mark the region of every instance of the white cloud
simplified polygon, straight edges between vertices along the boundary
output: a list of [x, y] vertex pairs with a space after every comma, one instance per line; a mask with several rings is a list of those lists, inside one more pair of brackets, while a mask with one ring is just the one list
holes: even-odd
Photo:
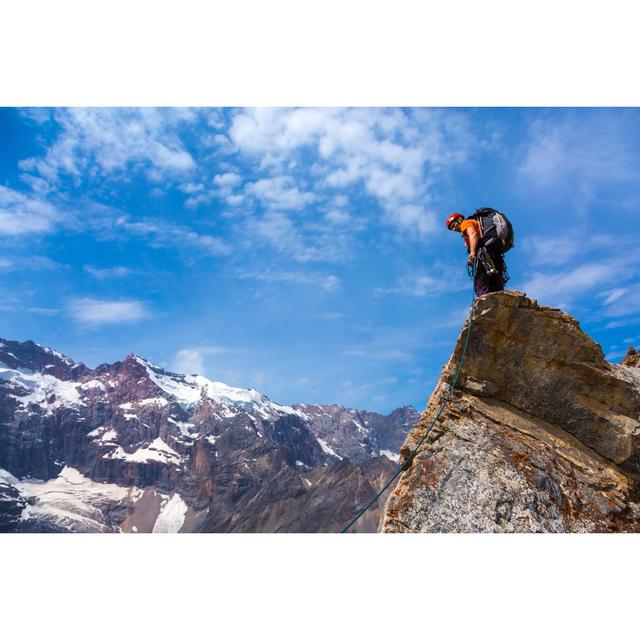
[[72, 300], [68, 308], [69, 315], [78, 322], [94, 326], [109, 324], [133, 323], [145, 319], [150, 314], [143, 303], [137, 300], [100, 300], [89, 297]]
[[597, 291], [601, 286], [614, 282], [620, 268], [619, 263], [603, 261], [583, 264], [567, 272], [556, 272], [548, 273], [534, 272], [531, 278], [521, 286], [529, 297], [535, 298], [546, 304], [566, 305], [566, 301], [586, 292], [595, 290]]
[[395, 361], [409, 361], [413, 358], [412, 352], [395, 349], [382, 350], [377, 348], [355, 348], [342, 351], [342, 355], [352, 357], [365, 358], [370, 360]]
[[444, 328], [457, 327], [462, 328], [470, 313], [470, 306], [465, 306], [449, 312], [443, 319], [439, 326]]
[[333, 209], [326, 213], [326, 218], [329, 223], [334, 224], [340, 226], [348, 224], [352, 220], [351, 216], [347, 213], [336, 209]]
[[245, 197], [234, 193], [234, 189], [241, 182], [241, 178], [239, 174], [231, 172], [215, 175], [212, 180], [214, 187], [210, 188], [201, 183], [186, 183], [180, 186], [180, 190], [189, 195], [184, 205], [190, 208], [194, 208], [204, 205], [208, 205], [216, 198], [233, 205], [239, 204]]
[[181, 349], [176, 353], [170, 366], [171, 370], [178, 373], [206, 375], [207, 371], [204, 359], [208, 356], [233, 353], [239, 353], [243, 350], [214, 346], [199, 346]]
[[247, 223], [251, 230], [261, 237], [267, 240], [278, 248], [285, 248], [297, 243], [297, 232], [293, 223], [286, 214], [279, 212], [267, 212], [263, 217], [251, 220]]
[[321, 286], [325, 291], [332, 292], [340, 288], [341, 287], [341, 283], [338, 277], [334, 275], [330, 275], [323, 279]]
[[605, 357], [610, 362], [614, 360], [623, 358], [626, 354], [626, 350], [615, 350], [607, 352], [607, 353]]
[[427, 212], [421, 205], [406, 204], [394, 208], [390, 208], [387, 212], [387, 219], [403, 229], [413, 229], [419, 238], [425, 238], [436, 229], [436, 215], [432, 212]]
[[184, 193], [188, 194], [192, 194], [201, 192], [204, 190], [204, 186], [202, 183], [186, 182], [188, 183], [183, 183], [179, 185], [179, 189]]
[[281, 270], [265, 267], [259, 270], [253, 269], [244, 269], [235, 271], [235, 276], [238, 278], [271, 283], [280, 282], [320, 287], [328, 292], [333, 292], [339, 289], [342, 285], [340, 279], [336, 276], [332, 274], [325, 274], [308, 271], [301, 271]]
[[195, 160], [185, 148], [177, 132], [181, 124], [193, 121], [194, 113], [186, 109], [124, 108], [72, 108], [54, 110], [54, 118], [60, 129], [57, 137], [43, 157], [32, 157], [22, 161], [20, 165], [23, 171], [36, 174], [52, 185], [62, 176], [71, 176], [77, 181], [121, 173], [135, 165], [145, 169], [150, 178], [157, 181], [171, 177], [179, 178], [195, 169]]
[[277, 210], [297, 210], [302, 208], [316, 200], [316, 196], [313, 193], [301, 191], [294, 183], [293, 179], [288, 176], [275, 176], [277, 177], [261, 179], [246, 186], [245, 191], [255, 196], [267, 207]]
[[313, 173], [318, 177], [313, 193], [359, 185], [371, 196], [377, 199], [385, 214], [386, 222], [424, 239], [433, 228], [434, 217], [428, 207], [432, 197], [428, 188], [431, 175], [442, 175], [443, 170], [466, 161], [475, 147], [479, 146], [469, 127], [465, 115], [438, 110], [364, 109], [259, 109], [239, 111], [233, 118], [229, 133], [231, 140], [240, 152], [260, 157], [262, 169], [275, 173], [289, 167], [297, 154], [314, 153]]
[[347, 260], [350, 254], [350, 237], [346, 230], [338, 230], [330, 227], [322, 228], [291, 218], [287, 213], [280, 211], [267, 211], [262, 217], [250, 217], [244, 221], [244, 234], [253, 241], [266, 242], [289, 261], [293, 260], [300, 263], [320, 262], [337, 263]]
[[216, 175], [213, 180], [216, 185], [222, 187], [232, 187], [237, 185], [241, 182], [241, 177], [237, 173], [231, 172]]
[[205, 375], [206, 372], [204, 362], [204, 356], [200, 349], [191, 348], [189, 349], [183, 349], [177, 352], [171, 366], [171, 370], [180, 373]]
[[0, 235], [17, 236], [31, 234], [45, 234], [53, 231], [59, 222], [63, 221], [63, 215], [56, 207], [37, 196], [30, 196], [0, 185]]
[[609, 305], [618, 300], [630, 291], [626, 288], [615, 288], [598, 295], [600, 296], [597, 296], [604, 299], [602, 304]]
[[130, 221], [127, 216], [120, 216], [114, 223], [116, 229], [126, 231], [132, 234], [147, 237], [150, 245], [154, 247], [194, 247], [210, 255], [219, 256], [230, 254], [231, 249], [224, 241], [217, 237], [206, 234], [201, 234], [186, 227], [176, 225], [159, 220]]
[[559, 118], [556, 113], [552, 119], [539, 118], [531, 124], [523, 160], [519, 168], [520, 177], [529, 188], [533, 185], [553, 189], [561, 187], [587, 197], [599, 185], [609, 185], [627, 181], [635, 182], [638, 178], [638, 148], [636, 143], [639, 120], [638, 114], [631, 110], [580, 109], [570, 111]]
[[22, 118], [35, 124], [40, 125], [47, 123], [51, 118], [51, 111], [49, 108], [35, 107], [25, 107], [19, 109], [19, 113]]
[[559, 237], [552, 237], [538, 236], [526, 238], [523, 242], [523, 246], [530, 261], [533, 266], [558, 266], [566, 263], [584, 251], [582, 241], [578, 241], [575, 235], [571, 236]]
[[463, 291], [471, 288], [470, 282], [460, 275], [460, 269], [456, 270], [440, 265], [433, 265], [432, 274], [427, 274], [421, 271], [409, 271], [399, 278], [396, 286], [387, 288], [381, 287], [374, 290], [375, 294], [395, 294], [408, 295], [416, 297], [423, 297]]
[[66, 268], [66, 265], [56, 262], [45, 256], [31, 255], [22, 256], [20, 255], [13, 255], [6, 258], [0, 259], [0, 267], [8, 271], [16, 271], [20, 270], [27, 271], [37, 271]]
[[632, 316], [637, 319], [640, 309], [640, 282], [634, 282], [628, 287], [623, 287], [615, 288], [606, 292], [600, 296], [604, 298], [603, 303], [605, 307], [603, 313], [604, 316], [610, 318], [621, 318], [627, 316]]
[[126, 277], [134, 272], [130, 269], [122, 266], [117, 266], [109, 268], [96, 268], [89, 265], [84, 265], [84, 271], [88, 273], [98, 280], [102, 280], [112, 278]]
[[225, 199], [228, 204], [232, 206], [236, 206], [240, 204], [244, 201], [244, 196], [239, 194], [236, 194], [232, 195], [228, 195]]
[[40, 315], [49, 316], [53, 316], [59, 314], [61, 310], [54, 308], [33, 307], [28, 309], [29, 312], [34, 313]]
[[618, 320], [607, 323], [604, 328], [607, 329], [611, 329], [625, 327], [631, 325], [637, 325], [637, 318], [634, 314], [634, 317], [621, 320]]

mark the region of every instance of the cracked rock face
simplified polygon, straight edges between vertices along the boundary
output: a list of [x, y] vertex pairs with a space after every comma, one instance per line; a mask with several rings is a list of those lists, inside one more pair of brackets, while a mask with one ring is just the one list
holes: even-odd
[[[481, 297], [475, 304], [471, 337], [458, 385], [439, 420], [386, 503], [382, 531], [387, 532], [569, 532], [640, 531], [638, 484], [640, 469], [640, 369], [607, 363], [599, 345], [583, 332], [572, 317], [556, 309], [542, 307], [518, 292], [501, 292]], [[466, 336], [466, 325], [436, 386], [421, 420], [410, 432], [400, 452], [406, 458], [424, 433], [443, 401], [456, 372]]]
[[621, 364], [631, 367], [635, 367], [640, 368], [640, 351], [638, 351], [632, 346], [630, 346], [625, 357], [622, 361]]

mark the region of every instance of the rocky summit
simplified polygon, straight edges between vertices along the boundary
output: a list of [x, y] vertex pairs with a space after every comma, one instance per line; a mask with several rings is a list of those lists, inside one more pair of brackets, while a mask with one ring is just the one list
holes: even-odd
[[[506, 291], [483, 296], [474, 303], [470, 341], [456, 390], [418, 454], [410, 461], [384, 507], [383, 532], [640, 532], [640, 370], [634, 349], [620, 366], [607, 362], [599, 345], [583, 332], [575, 319], [560, 310], [544, 307], [520, 293]], [[447, 395], [459, 364], [469, 326], [468, 320], [433, 392], [420, 422], [412, 429], [400, 451], [404, 460], [419, 441]]]
[[621, 364], [631, 367], [636, 367], [640, 368], [640, 351], [638, 351], [632, 346], [630, 346], [625, 357], [622, 361]]
[[[33, 341], [19, 342], [0, 339], [0, 532], [338, 532], [388, 480], [397, 467], [400, 445], [420, 415], [411, 407], [403, 407], [386, 416], [336, 405], [280, 405], [254, 389], [240, 389], [197, 375], [173, 374], [132, 353], [123, 361], [91, 369]], [[377, 531], [382, 513], [381, 504], [359, 521], [357, 531]]]

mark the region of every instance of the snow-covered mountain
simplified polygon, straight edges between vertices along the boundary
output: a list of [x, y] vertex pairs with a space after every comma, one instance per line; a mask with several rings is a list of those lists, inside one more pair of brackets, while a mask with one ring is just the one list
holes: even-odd
[[[91, 369], [33, 341], [19, 342], [0, 339], [0, 531], [337, 531], [394, 471], [401, 442], [420, 416], [411, 406], [398, 409], [388, 416], [331, 405], [280, 405], [254, 389], [240, 389], [199, 376], [171, 373], [132, 353], [123, 361]], [[362, 524], [361, 530], [375, 530], [380, 513], [377, 509]]]

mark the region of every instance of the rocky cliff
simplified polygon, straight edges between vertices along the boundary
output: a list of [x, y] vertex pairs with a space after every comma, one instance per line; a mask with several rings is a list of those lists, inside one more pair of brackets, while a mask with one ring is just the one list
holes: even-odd
[[622, 361], [621, 364], [631, 367], [636, 367], [640, 368], [640, 351], [638, 351], [632, 346], [630, 346], [625, 357]]
[[[370, 499], [393, 473], [401, 442], [420, 415], [411, 407], [399, 408], [388, 416], [332, 405], [280, 405], [254, 389], [239, 389], [200, 376], [171, 373], [132, 353], [125, 360], [91, 369], [33, 341], [19, 342], [0, 339], [0, 531], [68, 531], [133, 532], [338, 531], [355, 513], [362, 501]], [[383, 510], [379, 507], [359, 523], [358, 531], [376, 531]]]
[[[470, 341], [458, 386], [433, 430], [400, 479], [384, 508], [383, 532], [601, 532], [640, 531], [640, 372], [636, 362], [616, 366], [606, 361], [600, 346], [581, 330], [577, 320], [559, 310], [541, 306], [518, 292], [501, 292], [482, 297], [475, 303]], [[406, 458], [432, 420], [445, 397], [459, 363], [468, 326], [467, 322], [432, 394], [420, 422], [410, 432], [400, 452]]]

